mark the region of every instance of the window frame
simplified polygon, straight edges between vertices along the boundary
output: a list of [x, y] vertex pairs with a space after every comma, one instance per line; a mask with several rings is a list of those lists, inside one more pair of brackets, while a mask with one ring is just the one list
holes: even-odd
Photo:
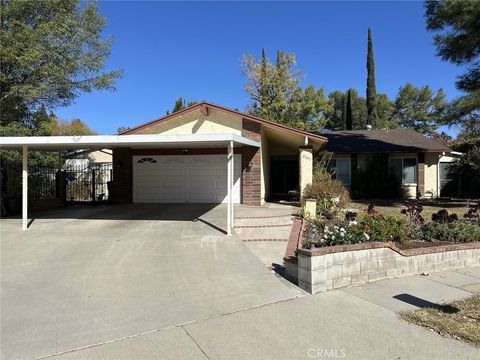
[[[334, 165], [335, 172], [332, 174], [336, 180], [340, 181], [344, 186], [351, 186], [351, 179], [352, 175], [351, 166], [351, 158], [349, 157], [332, 157], [330, 161], [330, 162], [335, 161], [335, 167]], [[337, 162], [338, 160], [347, 161], [348, 165], [348, 181], [347, 183], [343, 183], [339, 177], [338, 179], [338, 174], [337, 169], [338, 167]]]
[[[418, 186], [418, 157], [416, 156], [392, 156], [394, 157], [389, 157], [389, 164], [388, 168], [390, 174], [391, 170], [391, 164], [392, 160], [401, 160], [401, 172], [402, 170], [401, 181], [402, 185], [411, 186]], [[415, 161], [414, 182], [406, 182], [404, 181], [404, 177], [405, 159], [414, 159]]]

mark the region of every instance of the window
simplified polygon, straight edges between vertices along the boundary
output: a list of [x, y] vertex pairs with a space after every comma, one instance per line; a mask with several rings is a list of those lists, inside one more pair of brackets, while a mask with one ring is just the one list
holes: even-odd
[[137, 161], [137, 163], [156, 163], [158, 162], [154, 159], [146, 157], [147, 158], [142, 158]]
[[351, 181], [351, 169], [350, 158], [334, 158], [327, 164], [327, 170], [332, 173], [334, 178], [338, 180], [344, 185], [350, 185]]
[[400, 179], [401, 179], [403, 184], [416, 184], [417, 180], [417, 158], [390, 158], [389, 165], [390, 172]]

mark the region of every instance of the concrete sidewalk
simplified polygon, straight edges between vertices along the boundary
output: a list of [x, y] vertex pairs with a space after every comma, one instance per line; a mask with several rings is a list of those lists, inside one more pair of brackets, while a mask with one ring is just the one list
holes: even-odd
[[405, 278], [380, 281], [362, 286], [281, 301], [196, 321], [138, 334], [124, 339], [113, 339], [107, 342], [52, 357], [59, 360], [72, 359], [286, 359], [314, 359], [333, 358], [356, 359], [450, 359], [454, 358], [469, 359], [478, 359], [480, 355], [479, 349], [456, 340], [445, 338], [435, 333], [403, 321], [398, 316], [399, 311], [413, 309], [429, 302], [437, 303], [469, 296], [480, 291], [480, 267]]

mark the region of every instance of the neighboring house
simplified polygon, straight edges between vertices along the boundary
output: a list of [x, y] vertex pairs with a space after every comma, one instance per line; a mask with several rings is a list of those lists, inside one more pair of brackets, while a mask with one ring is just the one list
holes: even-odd
[[388, 158], [388, 169], [401, 179], [409, 197], [440, 197], [442, 187], [448, 181], [446, 177], [448, 164], [452, 161], [454, 155], [447, 146], [433, 139], [424, 136], [412, 129], [371, 130], [332, 131], [320, 133], [328, 139], [326, 150], [333, 153], [333, 165], [336, 169], [335, 176], [346, 186], [350, 188], [356, 172], [365, 170], [368, 160], [374, 154], [385, 154]]
[[67, 168], [72, 166], [77, 167], [82, 167], [95, 166], [112, 163], [112, 149], [101, 149], [97, 150], [93, 149], [82, 149], [68, 152], [64, 157], [65, 161], [65, 165]]
[[[113, 155], [113, 150], [104, 148], [106, 149], [83, 149], [70, 151], [64, 156], [65, 162], [64, 169], [66, 172], [66, 178], [67, 182], [66, 187], [67, 197], [67, 201], [76, 202], [88, 202], [93, 200], [98, 201], [107, 200], [109, 197], [108, 182], [112, 179], [113, 163], [112, 165]], [[94, 188], [92, 184], [95, 184]]]
[[158, 148], [125, 147], [113, 149], [113, 184], [111, 198], [115, 203], [219, 203], [227, 201], [227, 143], [208, 145], [208, 140], [215, 135], [232, 134], [253, 141], [260, 146], [236, 145], [234, 151], [233, 202], [251, 205], [260, 205], [267, 199], [284, 196], [293, 191], [301, 190], [312, 180], [312, 166], [313, 152], [324, 146], [326, 139], [322, 136], [290, 128], [280, 124], [206, 102], [202, 102], [191, 107], [130, 129], [119, 135], [120, 140], [124, 135], [157, 134], [175, 136], [192, 136], [202, 142], [200, 146], [195, 146], [194, 142], [184, 144], [177, 142], [168, 147], [162, 146]]

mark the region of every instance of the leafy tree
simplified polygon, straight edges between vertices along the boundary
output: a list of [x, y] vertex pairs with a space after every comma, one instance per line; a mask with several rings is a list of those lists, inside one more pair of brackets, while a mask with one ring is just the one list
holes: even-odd
[[[54, 113], [47, 114], [44, 107], [40, 107], [32, 116], [35, 126], [29, 127], [19, 123], [13, 122], [4, 126], [0, 126], [0, 136], [63, 136], [86, 135], [94, 135], [95, 133], [88, 125], [79, 119], [75, 119], [68, 121], [59, 119]], [[54, 167], [58, 166], [60, 158], [58, 152], [49, 152], [29, 151], [29, 166], [43, 166]], [[0, 153], [0, 165], [9, 164], [21, 164], [21, 153], [17, 151], [8, 151], [2, 150]]]
[[242, 74], [246, 81], [244, 88], [250, 96], [251, 100], [248, 111], [255, 115], [274, 121], [283, 122], [284, 113], [288, 104], [299, 84], [301, 72], [292, 68], [296, 65], [295, 55], [291, 53], [278, 52], [276, 64], [272, 64], [268, 59], [258, 62], [253, 55], [247, 54], [242, 57]]
[[366, 100], [364, 97], [358, 96], [358, 93], [356, 89], [350, 88], [352, 109], [352, 127], [354, 130], [361, 129], [365, 129], [367, 124], [367, 113]]
[[299, 87], [301, 71], [294, 68], [295, 64], [295, 55], [278, 51], [275, 65], [268, 61], [263, 50], [259, 62], [251, 55], [244, 55], [242, 59], [242, 73], [246, 80], [245, 89], [250, 96], [251, 101], [247, 110], [251, 113], [266, 119], [279, 122], [302, 129], [316, 130], [324, 126], [326, 122], [326, 113], [332, 110], [332, 105], [326, 97], [322, 88], [318, 89], [311, 85], [304, 88]]
[[458, 89], [464, 91], [466, 95], [459, 97], [451, 103], [443, 121], [449, 123], [480, 123], [480, 22], [480, 7], [478, 1], [472, 0], [457, 1], [453, 0], [444, 0], [440, 1], [425, 1], [425, 12], [427, 29], [435, 33], [434, 42], [437, 48], [437, 54], [444, 60], [460, 65], [466, 66], [466, 72], [458, 77], [456, 84]]
[[393, 117], [393, 121], [399, 126], [412, 128], [426, 135], [431, 135], [438, 126], [438, 119], [442, 117], [445, 111], [447, 104], [445, 93], [441, 88], [434, 93], [428, 86], [420, 87], [415, 87], [410, 82], [400, 88], [395, 101]]
[[390, 100], [386, 94], [377, 94], [377, 115], [375, 127], [379, 129], [395, 128], [395, 124], [391, 120], [393, 115], [394, 109], [394, 104]]
[[352, 99], [352, 89], [347, 90], [347, 96], [345, 114], [345, 124], [346, 130], [352, 130], [353, 128], [353, 118]]
[[436, 132], [432, 134], [432, 138], [438, 141], [447, 146], [451, 147], [453, 142], [453, 138], [449, 135], [442, 131], [441, 133]]
[[347, 95], [350, 91], [351, 102], [352, 122], [352, 129], [365, 129], [367, 114], [366, 102], [365, 98], [358, 96], [358, 92], [352, 88], [344, 92], [337, 90], [329, 94], [329, 98], [331, 105], [331, 111], [326, 112], [326, 128], [333, 130], [346, 130]]
[[105, 25], [105, 20], [99, 13], [95, 2], [82, 3], [78, 0], [52, 0], [36, 1], [0, 0], [1, 19], [0, 24], [0, 59], [0, 105], [2, 109], [0, 119], [2, 125], [25, 122], [32, 119], [31, 115], [41, 105], [50, 108], [69, 105], [79, 94], [99, 89], [114, 89], [115, 81], [121, 74], [121, 70], [103, 71], [110, 52], [112, 42], [112, 38], [102, 39], [101, 33]]
[[313, 85], [309, 85], [304, 89], [299, 87], [295, 89], [289, 102], [286, 106], [284, 114], [284, 123], [290, 126], [305, 130], [319, 130], [325, 126], [326, 122], [326, 113], [332, 110], [332, 105], [326, 96], [325, 96], [323, 88], [315, 89]]
[[454, 142], [452, 148], [456, 151], [464, 153], [464, 155], [454, 161], [451, 165], [448, 176], [453, 179], [460, 178], [461, 188], [461, 196], [468, 197], [480, 198], [480, 137], [470, 136], [467, 138], [458, 140]]
[[367, 124], [377, 127], [376, 125], [377, 115], [377, 100], [375, 78], [375, 74], [374, 59], [372, 39], [372, 35], [370, 27], [368, 29], [368, 40], [367, 61], [366, 65], [367, 69], [367, 85], [366, 94], [367, 116]]
[[326, 127], [332, 130], [345, 130], [345, 118], [344, 118], [346, 102], [345, 93], [341, 91], [337, 90], [332, 92], [328, 95], [328, 99], [331, 104], [331, 110], [326, 115], [327, 120]]

